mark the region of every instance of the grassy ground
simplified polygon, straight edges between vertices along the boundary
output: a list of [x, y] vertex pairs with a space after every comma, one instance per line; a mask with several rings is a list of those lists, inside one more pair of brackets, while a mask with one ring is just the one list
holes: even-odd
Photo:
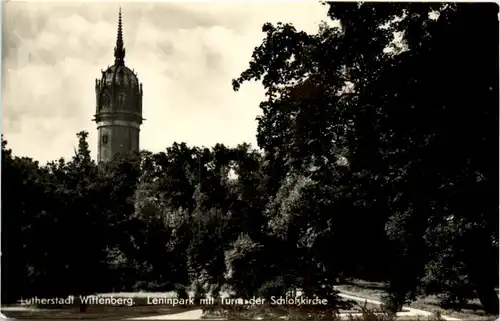
[[[254, 320], [258, 319], [271, 320], [321, 320], [326, 317], [327, 320], [331, 320], [334, 311], [322, 308], [318, 309], [314, 309], [314, 307], [296, 306], [283, 306], [259, 305], [261, 306], [246, 307], [224, 306], [213, 306], [205, 308], [204, 311], [203, 319], [222, 318], [229, 320]], [[362, 309], [357, 305], [348, 310], [340, 310], [335, 312], [344, 313], [361, 313]], [[378, 306], [367, 304], [364, 308], [372, 310], [378, 309]]]
[[[143, 294], [126, 294], [114, 293], [115, 297], [133, 298], [134, 306], [128, 306], [93, 305], [89, 305], [86, 312], [80, 313], [79, 304], [70, 305], [56, 308], [52, 308], [41, 306], [22, 306], [27, 311], [11, 311], [2, 309], [2, 313], [9, 318], [20, 319], [93, 319], [112, 320], [139, 317], [153, 316], [179, 313], [200, 308], [196, 306], [189, 306], [185, 307], [181, 306], [163, 305], [148, 305]], [[161, 296], [158, 294], [149, 294], [152, 296]], [[160, 294], [163, 296], [166, 294]]]
[[96, 319], [107, 320], [151, 316], [164, 315], [184, 312], [197, 308], [191, 306], [187, 308], [167, 306], [135, 306], [131, 307], [121, 306], [113, 306], [95, 305], [89, 307], [87, 312], [83, 313], [80, 312], [78, 307], [68, 307], [56, 309], [51, 309], [40, 311], [4, 311], [3, 314], [9, 318], [18, 319]]
[[[188, 307], [165, 305], [146, 305], [146, 293], [112, 293], [100, 295], [104, 297], [108, 296], [133, 298], [134, 306], [120, 306], [90, 305], [86, 313], [80, 313], [78, 305], [68, 306], [55, 309], [48, 309], [44, 307], [37, 307], [43, 310], [25, 311], [2, 311], [3, 314], [10, 318], [43, 319], [101, 319], [105, 320], [174, 314], [200, 308], [196, 306], [186, 306]], [[245, 311], [238, 311], [234, 308], [222, 309], [208, 308], [205, 314], [208, 319], [212, 316], [220, 317], [222, 315], [228, 317], [227, 313], [236, 315], [239, 319], [247, 319], [257, 315], [269, 319], [277, 319], [284, 316], [297, 320], [310, 312], [302, 308], [266, 307], [258, 306]], [[482, 310], [478, 300], [471, 300], [466, 308], [459, 312], [447, 310], [439, 307], [437, 297], [421, 297], [410, 305], [410, 307], [431, 312], [437, 312], [463, 320], [471, 320], [486, 321], [499, 319], [498, 317], [486, 315]], [[369, 299], [380, 300], [385, 293], [385, 285], [380, 283], [354, 280], [346, 284], [338, 286], [338, 289], [346, 293]], [[147, 293], [151, 296], [175, 296], [175, 293]], [[360, 306], [355, 306], [348, 311], [338, 311], [341, 312], [361, 312]], [[378, 306], [369, 303], [366, 308], [370, 310], [378, 310]], [[382, 320], [376, 319], [368, 318], [372, 320]]]
[[[267, 320], [283, 320], [283, 316], [287, 316], [289, 320], [307, 320], [311, 319], [309, 311], [298, 309], [293, 309], [282, 307], [256, 307], [248, 309], [212, 309], [204, 312], [204, 318], [208, 319], [224, 317], [230, 320], [249, 320], [257, 316]], [[492, 321], [498, 319], [498, 316], [491, 316], [484, 313], [478, 300], [470, 300], [467, 306], [460, 312], [444, 309], [440, 307], [437, 297], [431, 296], [420, 297], [409, 306], [413, 308], [436, 313], [429, 317], [398, 317], [398, 320], [438, 320], [435, 315], [438, 314], [445, 315], [463, 320]], [[350, 294], [364, 298], [380, 301], [382, 297], [386, 292], [386, 288], [384, 284], [375, 282], [368, 282], [360, 280], [354, 280], [346, 284], [338, 286], [338, 289], [347, 294]], [[375, 316], [369, 313], [361, 316], [354, 316], [349, 320], [368, 320], [372, 321], [379, 320], [395, 320], [390, 316], [383, 314]], [[376, 311], [380, 309], [379, 305], [367, 304], [366, 309], [372, 311]], [[338, 311], [341, 312], [361, 312], [360, 306], [355, 306], [348, 311]], [[319, 315], [313, 319], [318, 320], [322, 319]]]
[[[433, 296], [427, 296], [425, 297], [420, 297], [414, 302], [412, 302], [409, 306], [416, 309], [433, 312], [438, 312], [442, 314], [464, 320], [476, 320], [480, 321], [493, 320], [497, 320], [499, 316], [486, 315], [477, 299], [469, 301], [467, 306], [459, 312], [451, 310], [447, 310], [440, 307], [437, 297]], [[375, 282], [368, 282], [360, 280], [353, 280], [346, 284], [337, 286], [338, 289], [346, 293], [369, 299], [378, 300], [386, 293], [384, 284]]]

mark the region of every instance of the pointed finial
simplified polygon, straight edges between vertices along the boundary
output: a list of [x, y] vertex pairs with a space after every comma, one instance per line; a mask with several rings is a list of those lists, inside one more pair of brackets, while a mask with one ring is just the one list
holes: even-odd
[[122, 65], [124, 64], [125, 52], [123, 38], [122, 18], [121, 7], [119, 8], [118, 23], [118, 28], [116, 45], [115, 50], [115, 65]]

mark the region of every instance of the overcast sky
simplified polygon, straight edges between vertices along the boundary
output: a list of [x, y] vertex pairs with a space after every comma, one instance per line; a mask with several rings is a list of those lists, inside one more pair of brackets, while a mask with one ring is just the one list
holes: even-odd
[[90, 134], [89, 141], [93, 157], [96, 158], [96, 124], [91, 121], [95, 108], [95, 78], [100, 77], [101, 70], [114, 62], [113, 49], [116, 37], [118, 7], [122, 5], [127, 66], [137, 72], [140, 81], [144, 84], [143, 115], [146, 120], [141, 128], [140, 147], [157, 153], [176, 141], [196, 145], [212, 146], [218, 142], [233, 146], [246, 141], [256, 146], [256, 117], [260, 112], [258, 105], [263, 98], [263, 87], [257, 83], [244, 85], [239, 92], [232, 92], [231, 80], [247, 67], [254, 47], [258, 45], [263, 37], [261, 27], [264, 22], [292, 22], [299, 29], [315, 33], [320, 21], [326, 17], [326, 7], [314, 2], [256, 2], [252, 3], [218, 2], [205, 3], [147, 2], [138, 3], [122, 2], [84, 2], [10, 1], [3, 6], [3, 35], [2, 87], [3, 133], [15, 155], [32, 157], [43, 162], [73, 155], [73, 147], [77, 145], [76, 131], [87, 130]]

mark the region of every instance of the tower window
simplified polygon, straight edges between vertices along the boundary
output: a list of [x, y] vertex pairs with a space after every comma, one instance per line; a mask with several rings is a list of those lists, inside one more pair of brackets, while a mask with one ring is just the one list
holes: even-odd
[[102, 144], [105, 145], [108, 143], [108, 135], [106, 134], [105, 133], [102, 137]]

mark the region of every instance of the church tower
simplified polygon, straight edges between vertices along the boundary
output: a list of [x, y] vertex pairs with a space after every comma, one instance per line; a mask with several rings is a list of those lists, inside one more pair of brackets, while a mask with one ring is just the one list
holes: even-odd
[[139, 139], [140, 127], [144, 119], [142, 117], [142, 101], [143, 93], [142, 84], [138, 82], [137, 74], [125, 66], [124, 60], [125, 56], [125, 51], [123, 39], [122, 20], [121, 9], [120, 7], [118, 18], [118, 30], [116, 44], [114, 50], [115, 64], [103, 71], [101, 79], [96, 79], [95, 87], [96, 93], [96, 113], [93, 120], [97, 123], [98, 137], [98, 151], [97, 162], [105, 162], [109, 161], [117, 154], [126, 154], [135, 151], [139, 151]]

